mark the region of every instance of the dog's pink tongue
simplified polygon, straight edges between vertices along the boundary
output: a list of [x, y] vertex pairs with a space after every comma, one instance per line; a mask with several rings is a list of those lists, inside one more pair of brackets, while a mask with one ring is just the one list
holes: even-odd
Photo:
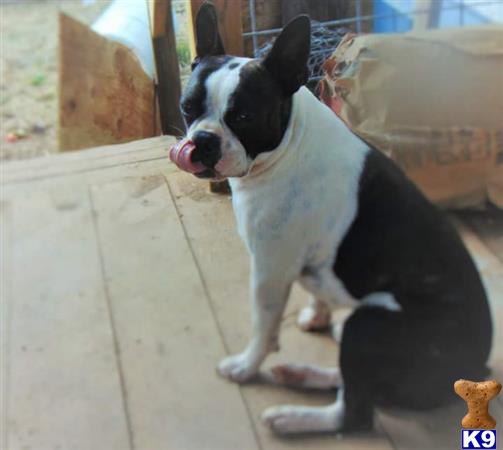
[[202, 163], [198, 162], [192, 162], [192, 155], [196, 147], [193, 142], [189, 139], [185, 139], [178, 142], [170, 149], [169, 154], [170, 160], [174, 162], [179, 168], [185, 171], [193, 174], [203, 172], [206, 168]]

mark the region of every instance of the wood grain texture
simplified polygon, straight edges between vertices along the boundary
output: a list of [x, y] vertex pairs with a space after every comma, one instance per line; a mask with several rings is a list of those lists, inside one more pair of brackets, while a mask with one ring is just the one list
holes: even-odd
[[487, 211], [462, 211], [458, 212], [458, 217], [474, 231], [484, 243], [500, 260], [503, 264], [503, 210], [492, 209]]
[[25, 160], [11, 161], [6, 164], [2, 164], [2, 172], [0, 178], [0, 185], [4, 186], [13, 185], [24, 185], [42, 180], [55, 181], [61, 177], [65, 178], [83, 176], [88, 173], [107, 171], [117, 167], [133, 165], [138, 168], [140, 163], [145, 164], [150, 161], [159, 161], [157, 166], [159, 169], [163, 167], [174, 169], [174, 165], [169, 161], [168, 150], [176, 140], [168, 135], [126, 143], [99, 147], [85, 150], [59, 154], [53, 157], [42, 157]]
[[73, 150], [101, 145], [123, 142], [154, 136], [156, 132], [155, 125], [156, 110], [154, 84], [141, 67], [133, 52], [121, 44], [109, 40], [99, 35], [86, 26], [64, 14], [60, 14], [59, 63], [60, 67], [59, 82], [59, 151]]
[[176, 49], [176, 39], [174, 30], [171, 4], [171, 0], [154, 0], [153, 8], [153, 44], [157, 75], [157, 90], [161, 127], [164, 134], [179, 136], [183, 135], [185, 131], [185, 125], [180, 111], [179, 102], [181, 94], [181, 88], [179, 64]]
[[[217, 377], [213, 368], [223, 355], [241, 350], [249, 337], [248, 256], [237, 234], [229, 197], [208, 194], [206, 183], [180, 172], [166, 158], [166, 148], [173, 139], [165, 137], [2, 165], [1, 213], [2, 329], [4, 369], [9, 381], [3, 388], [10, 400], [0, 419], [9, 432], [9, 443], [0, 435], [0, 441], [9, 450], [70, 448], [119, 450], [138, 449], [258, 449], [265, 450], [316, 449], [459, 449], [459, 423], [465, 412], [463, 403], [423, 413], [399, 410], [378, 411], [377, 432], [364, 435], [277, 437], [260, 423], [259, 414], [268, 406], [287, 403], [321, 405], [333, 401], [333, 393], [291, 390], [258, 382], [239, 387]], [[496, 330], [490, 364], [493, 378], [503, 380], [503, 263], [481, 237], [489, 235], [483, 220], [472, 229], [456, 221], [482, 275], [490, 300]], [[296, 316], [307, 295], [296, 287], [282, 322], [281, 351], [266, 360], [266, 367], [279, 362], [308, 362], [329, 366], [337, 364], [338, 348], [328, 335], [301, 333], [295, 325]], [[491, 403], [491, 415], [503, 424], [503, 399], [501, 395]], [[491, 242], [499, 238], [496, 227], [490, 230]]]
[[225, 355], [224, 347], [207, 300], [205, 291], [163, 175], [152, 175], [138, 178], [126, 178], [92, 186], [92, 197], [96, 213], [100, 247], [102, 251], [107, 282], [118, 338], [136, 449], [182, 450], [217, 449], [221, 450], [258, 449], [246, 410], [236, 385], [229, 385], [215, 374], [216, 362]]
[[35, 449], [40, 450], [68, 449], [83, 450], [95, 449], [128, 450], [131, 446], [114, 345], [114, 335], [111, 327], [87, 190], [76, 186], [71, 190], [50, 189], [39, 192], [30, 192], [12, 199], [11, 254], [9, 283], [11, 287], [7, 300], [8, 322], [7, 342], [8, 350], [7, 372], [8, 382], [7, 409], [7, 450]]
[[[456, 220], [455, 222], [462, 235], [464, 241], [473, 258], [482, 278], [490, 304], [493, 322], [493, 348], [491, 354], [489, 366], [492, 370], [491, 376], [501, 381], [503, 380], [503, 346], [500, 344], [503, 343], [503, 265], [500, 260], [486, 245], [479, 235], [462, 222]], [[503, 405], [503, 397], [500, 396], [496, 399]], [[503, 410], [500, 422], [503, 421]]]

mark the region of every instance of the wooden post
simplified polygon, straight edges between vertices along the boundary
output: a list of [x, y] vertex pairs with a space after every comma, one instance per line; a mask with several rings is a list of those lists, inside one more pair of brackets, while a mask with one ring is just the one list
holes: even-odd
[[164, 134], [180, 136], [184, 134], [184, 124], [179, 107], [179, 102], [181, 94], [180, 72], [176, 50], [176, 41], [173, 24], [171, 4], [171, 0], [154, 0], [153, 9], [152, 34], [157, 73], [157, 90], [160, 114], [161, 126]]

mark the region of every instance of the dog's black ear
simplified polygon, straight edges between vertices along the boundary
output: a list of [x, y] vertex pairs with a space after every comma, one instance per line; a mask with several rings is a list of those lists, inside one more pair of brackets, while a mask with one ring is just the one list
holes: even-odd
[[263, 63], [266, 68], [280, 84], [285, 95], [289, 96], [296, 92], [301, 86], [307, 82], [309, 74], [307, 64], [310, 52], [310, 21], [308, 15], [300, 15], [288, 23], [281, 32], [275, 41], [271, 49], [265, 57]]
[[198, 11], [196, 17], [196, 50], [198, 59], [207, 56], [216, 56], [225, 54], [224, 48], [218, 30], [218, 23], [216, 10], [213, 4], [205, 1]]

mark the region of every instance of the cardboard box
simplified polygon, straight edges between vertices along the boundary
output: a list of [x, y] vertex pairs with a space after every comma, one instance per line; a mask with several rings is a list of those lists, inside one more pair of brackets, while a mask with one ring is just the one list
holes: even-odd
[[394, 159], [431, 200], [442, 206], [456, 208], [485, 206], [488, 201], [503, 209], [503, 26], [491, 26], [436, 30], [403, 34], [373, 35], [347, 35], [324, 65], [325, 77], [320, 86], [321, 99], [335, 111], [356, 134]]

